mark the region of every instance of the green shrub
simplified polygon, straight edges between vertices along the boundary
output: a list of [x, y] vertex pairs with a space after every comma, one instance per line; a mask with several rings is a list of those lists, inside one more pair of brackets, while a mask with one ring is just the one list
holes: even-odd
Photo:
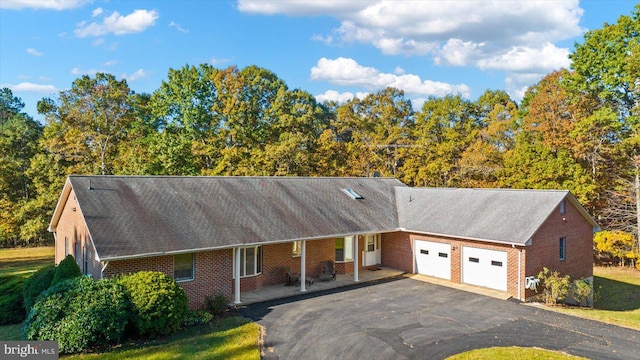
[[96, 281], [87, 277], [76, 277], [62, 282], [45, 291], [36, 301], [25, 322], [25, 334], [28, 340], [43, 340], [58, 341], [59, 351], [65, 353], [80, 352], [95, 346], [118, 342], [123, 334], [130, 315], [130, 304], [123, 287], [114, 280], [100, 280]]
[[55, 285], [65, 280], [74, 278], [82, 275], [82, 273], [76, 262], [74, 257], [71, 255], [67, 255], [58, 265], [51, 283], [51, 286]]
[[228, 309], [229, 299], [223, 294], [218, 293], [214, 296], [206, 296], [204, 303], [204, 308], [213, 315], [217, 315], [223, 312]]
[[593, 306], [593, 284], [587, 280], [583, 279], [579, 279], [572, 282], [570, 286], [569, 293], [576, 301], [578, 305]]
[[188, 311], [188, 312], [184, 320], [182, 325], [185, 327], [200, 325], [208, 323], [212, 321], [214, 317], [210, 312], [203, 310], [198, 310], [194, 311]]
[[559, 272], [550, 270], [544, 266], [543, 271], [538, 274], [537, 278], [541, 280], [544, 287], [542, 296], [546, 304], [556, 304], [559, 302], [564, 301], [565, 297], [568, 295], [571, 283], [569, 275], [562, 277]]
[[160, 334], [168, 334], [178, 329], [183, 322], [188, 310], [188, 300], [183, 290], [174, 280], [163, 273], [146, 271], [122, 276], [117, 281], [126, 288], [133, 310], [132, 319], [139, 335], [156, 336]]
[[27, 313], [29, 312], [39, 295], [50, 287], [57, 268], [52, 264], [51, 266], [46, 267], [39, 270], [27, 279], [24, 284], [22, 293], [24, 302], [24, 307]]
[[22, 291], [24, 280], [21, 276], [5, 276], [0, 278], [0, 325], [18, 323], [25, 319], [25, 313], [23, 304]]

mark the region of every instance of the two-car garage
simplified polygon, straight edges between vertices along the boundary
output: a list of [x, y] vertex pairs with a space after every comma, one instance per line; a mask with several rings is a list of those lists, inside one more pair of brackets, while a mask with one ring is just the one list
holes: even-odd
[[[475, 285], [503, 291], [507, 291], [507, 251], [502, 251], [466, 246], [462, 246], [462, 257], [460, 260], [461, 272], [461, 282], [467, 284]], [[440, 278], [444, 279], [451, 280], [452, 252], [452, 246], [447, 243], [436, 242], [416, 239], [414, 242], [415, 269], [416, 273]]]

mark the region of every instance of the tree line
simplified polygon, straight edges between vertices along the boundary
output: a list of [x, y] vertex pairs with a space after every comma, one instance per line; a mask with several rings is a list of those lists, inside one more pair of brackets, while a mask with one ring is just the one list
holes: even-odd
[[150, 94], [133, 92], [125, 81], [104, 73], [82, 76], [53, 98], [45, 98], [37, 103], [38, 112], [46, 118], [44, 126], [22, 111], [25, 105], [6, 88], [0, 91], [0, 244], [7, 246], [49, 243], [53, 240], [46, 230], [67, 174], [164, 175], [351, 176], [387, 176], [397, 178], [410, 186], [569, 189], [605, 228], [633, 235], [629, 250], [637, 252], [640, 199], [640, 5], [628, 16], [621, 16], [617, 22], [586, 33], [582, 44], [576, 44], [570, 69], [554, 71], [529, 88], [519, 105], [502, 90], [486, 90], [475, 102], [458, 95], [429, 98], [416, 110], [400, 89], [388, 88], [343, 103], [319, 102], [307, 91], [291, 88], [272, 71], [257, 66], [218, 68], [205, 64], [171, 69], [159, 88]]

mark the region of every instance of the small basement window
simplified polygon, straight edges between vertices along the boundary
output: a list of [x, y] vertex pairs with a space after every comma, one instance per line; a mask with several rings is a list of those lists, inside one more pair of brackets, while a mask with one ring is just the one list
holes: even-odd
[[343, 189], [346, 193], [354, 199], [360, 200], [365, 198], [354, 190], [350, 188], [346, 188], [344, 189]]

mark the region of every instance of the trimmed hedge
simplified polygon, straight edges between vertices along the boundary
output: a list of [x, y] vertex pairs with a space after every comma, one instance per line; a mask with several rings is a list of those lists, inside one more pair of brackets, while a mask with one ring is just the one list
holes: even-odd
[[5, 276], [0, 278], [0, 325], [18, 323], [25, 319], [25, 312], [23, 304], [22, 291], [24, 281], [24, 278], [20, 276]]
[[82, 273], [76, 262], [74, 257], [71, 255], [67, 255], [58, 265], [55, 272], [54, 276], [51, 282], [51, 287], [63, 281], [77, 277], [82, 275]]
[[117, 281], [125, 287], [132, 305], [133, 313], [132, 319], [139, 335], [156, 336], [162, 334], [168, 334], [176, 331], [182, 324], [188, 311], [188, 300], [182, 288], [171, 278], [161, 272], [145, 271], [119, 277]]
[[40, 269], [26, 280], [23, 287], [22, 294], [24, 302], [24, 307], [27, 313], [30, 311], [40, 294], [50, 287], [57, 268], [53, 265], [52, 265], [47, 267]]
[[78, 277], [61, 282], [53, 286], [41, 295], [32, 308], [25, 322], [25, 333], [28, 340], [49, 340], [58, 341], [59, 351], [64, 353], [79, 352], [95, 346], [118, 342], [122, 337], [130, 315], [130, 303], [122, 286], [115, 281], [107, 280], [96, 280], [86, 277]]

